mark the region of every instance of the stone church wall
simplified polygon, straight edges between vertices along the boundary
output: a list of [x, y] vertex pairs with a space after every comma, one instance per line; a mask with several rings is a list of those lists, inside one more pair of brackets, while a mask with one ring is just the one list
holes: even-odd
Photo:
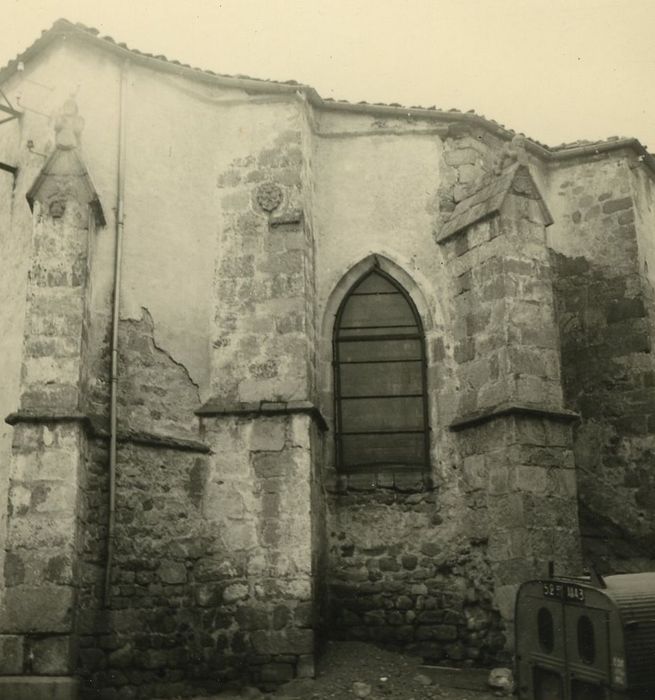
[[[334, 634], [412, 648], [436, 661], [476, 663], [501, 658], [507, 641], [516, 581], [543, 573], [543, 555], [557, 551], [564, 566], [577, 564], [575, 486], [569, 427], [551, 419], [497, 418], [494, 430], [472, 427], [456, 438], [450, 429], [454, 421], [505, 406], [531, 406], [563, 411], [550, 262], [545, 240], [544, 221], [534, 201], [518, 204], [505, 218], [482, 221], [443, 246], [437, 244], [438, 226], [503, 158], [497, 143], [474, 129], [444, 128], [439, 135], [422, 131], [421, 125], [393, 125], [395, 132], [366, 133], [362, 121], [332, 118], [324, 125], [333, 130], [318, 142], [318, 188], [324, 180], [331, 184], [318, 205], [317, 272], [320, 305], [325, 303], [322, 362], [329, 368], [332, 321], [338, 301], [377, 251], [377, 264], [403, 284], [421, 312], [426, 334], [432, 457], [429, 474], [388, 474], [334, 475], [332, 440], [327, 443], [328, 522], [330, 603], [334, 611]], [[332, 413], [331, 372], [323, 370], [321, 403], [330, 424]], [[397, 167], [393, 153], [401, 146], [406, 154], [420, 148], [407, 170]], [[336, 275], [345, 266], [348, 272], [342, 282]], [[365, 173], [377, 172], [374, 183]], [[538, 516], [545, 507], [549, 518]]]
[[[549, 557], [571, 574], [579, 572], [578, 498], [586, 550], [612, 569], [652, 566], [654, 425], [652, 345], [654, 253], [650, 186], [626, 155], [548, 165], [498, 136], [498, 128], [372, 109], [370, 114], [329, 105], [317, 109], [293, 92], [260, 94], [131, 65], [125, 76], [125, 238], [118, 357], [118, 438], [115, 541], [109, 591], [104, 590], [109, 515], [108, 416], [120, 62], [69, 42], [52, 54], [47, 80], [73, 75], [82, 87], [101, 77], [115, 92], [80, 89], [79, 100], [87, 125], [79, 152], [105, 210], [106, 225], [90, 226], [88, 201], [67, 190], [63, 208], [17, 206], [44, 163], [27, 161], [10, 210], [0, 210], [0, 226], [12, 225], [9, 250], [26, 259], [19, 237], [34, 234], [38, 245], [16, 286], [16, 313], [1, 311], [13, 337], [0, 339], [14, 364], [23, 363], [22, 385], [5, 383], [14, 411], [13, 455], [0, 446], [12, 487], [4, 580], [13, 609], [1, 619], [2, 674], [81, 676], [86, 696], [126, 697], [215, 692], [226, 682], [244, 680], [269, 688], [296, 675], [312, 675], [320, 641], [329, 635], [405, 647], [432, 661], [468, 665], [508, 659], [515, 588], [523, 578], [543, 575]], [[340, 474], [335, 461], [332, 350], [335, 315], [350, 287], [374, 265], [393, 277], [411, 297], [424, 328], [430, 438], [429, 469], [402, 473]], [[49, 154], [49, 128], [28, 118], [25, 133]], [[51, 99], [70, 96], [72, 77], [66, 77]], [[50, 612], [39, 620], [25, 605], [36, 600]], [[18, 321], [27, 299], [27, 323]], [[11, 194], [0, 184], [3, 205]]]
[[315, 613], [310, 511], [312, 485], [306, 417], [271, 417], [257, 422], [241, 418], [205, 420], [208, 443], [222, 446], [213, 456], [192, 448], [124, 444], [119, 451], [117, 483], [117, 525], [110, 608], [105, 610], [102, 599], [105, 554], [107, 486], [104, 466], [107, 456], [104, 442], [96, 441], [90, 456], [79, 608], [79, 671], [86, 680], [83, 692], [90, 698], [101, 688], [115, 688], [121, 697], [137, 692], [148, 694], [217, 692], [227, 682], [241, 678], [266, 687], [313, 671]]
[[586, 556], [596, 561], [602, 571], [648, 570], [654, 565], [653, 548], [655, 529], [652, 513], [654, 487], [650, 465], [654, 454], [655, 406], [653, 395], [654, 371], [652, 352], [651, 292], [648, 275], [644, 273], [643, 247], [649, 245], [652, 229], [637, 230], [637, 220], [647, 216], [647, 208], [637, 200], [629, 161], [623, 156], [586, 164], [573, 163], [554, 174], [551, 182], [558, 222], [552, 232], [553, 261], [560, 331], [564, 390], [568, 405], [581, 413], [582, 421], [575, 429], [575, 456], [580, 498], [581, 525]]
[[[222, 91], [197, 89], [189, 104], [178, 100], [182, 81], [162, 81], [136, 69], [127, 80], [126, 244], [124, 249], [122, 315], [119, 336], [119, 446], [117, 463], [116, 532], [109, 607], [102, 601], [108, 520], [107, 435], [113, 217], [90, 236], [83, 335], [78, 325], [63, 329], [82, 338], [78, 384], [69, 377], [75, 400], [73, 423], [78, 433], [78, 480], [68, 506], [78, 511], [68, 533], [81, 549], [66, 561], [76, 573], [64, 627], [50, 630], [45, 619], [32, 632], [54, 634], [69, 646], [33, 648], [36, 664], [27, 664], [28, 648], [9, 623], [3, 625], [5, 656], [0, 672], [38, 675], [71, 672], [77, 652], [87, 695], [99, 688], [130, 698], [136, 692], [157, 696], [168, 682], [181, 692], [217, 690], [220, 682], [240, 677], [265, 686], [313, 672], [316, 574], [320, 565], [321, 525], [309, 515], [321, 511], [318, 476], [321, 435], [310, 399], [314, 370], [307, 337], [314, 325], [311, 228], [303, 222], [303, 123], [297, 107], [278, 100], [251, 111], [249, 97], [240, 92], [241, 106], [231, 104], [218, 136], [207, 115], [221, 109]], [[87, 165], [102, 187], [115, 176], [115, 150], [106, 136], [101, 159], [96, 156], [98, 110], [86, 109], [91, 156]], [[152, 158], [165, 144], [173, 163], [194, 157], [186, 148], [189, 124], [204, 121], [208, 135], [221, 144], [213, 153], [193, 132], [194, 154], [208, 166], [184, 170]], [[11, 566], [3, 578], [21, 596], [26, 582], [16, 542], [12, 541]], [[56, 437], [59, 405], [54, 399], [44, 406], [34, 382], [23, 387], [30, 411], [52, 409]], [[255, 324], [231, 335], [235, 344], [226, 352], [222, 333], [235, 321]], [[17, 464], [25, 442], [36, 460], [31, 438], [15, 427]], [[40, 587], [46, 592], [68, 575], [53, 568]], [[200, 419], [195, 413], [214, 391], [222, 400]], [[79, 252], [61, 235], [62, 261]], [[234, 182], [234, 161], [241, 159], [243, 181]], [[102, 118], [106, 131], [116, 110], [113, 104]], [[115, 201], [110, 187], [100, 192], [103, 202]], [[243, 366], [231, 373], [227, 352]], [[34, 503], [39, 513], [50, 509], [43, 497]], [[37, 350], [29, 320], [27, 345]], [[221, 382], [232, 375], [234, 391]], [[118, 70], [107, 83], [118, 87]], [[250, 134], [240, 133], [245, 123], [253, 127]], [[48, 455], [59, 442], [51, 436]], [[47, 347], [40, 343], [43, 363]]]

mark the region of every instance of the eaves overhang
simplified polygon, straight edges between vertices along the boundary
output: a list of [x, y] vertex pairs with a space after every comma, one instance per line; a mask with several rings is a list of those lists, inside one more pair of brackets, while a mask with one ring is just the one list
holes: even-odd
[[[30, 46], [0, 70], [0, 85], [16, 72], [20, 63], [26, 62], [57, 40], [76, 39], [153, 70], [181, 76], [191, 80], [220, 85], [253, 93], [281, 95], [303, 99], [319, 110], [358, 113], [399, 118], [418, 118], [443, 123], [458, 122], [483, 129], [509, 142], [517, 133], [493, 120], [471, 111], [441, 110], [434, 107], [406, 107], [396, 104], [355, 103], [324, 98], [312, 87], [292, 80], [284, 82], [254, 78], [249, 76], [231, 76], [191, 66], [163, 56], [146, 53], [133, 49], [107, 36], [101, 37], [98, 30], [60, 18]], [[646, 167], [655, 174], [655, 157], [635, 138], [614, 138], [593, 142], [578, 142], [555, 147], [551, 147], [526, 137], [525, 149], [547, 162], [555, 163], [577, 158], [587, 158], [624, 149], [631, 150]]]

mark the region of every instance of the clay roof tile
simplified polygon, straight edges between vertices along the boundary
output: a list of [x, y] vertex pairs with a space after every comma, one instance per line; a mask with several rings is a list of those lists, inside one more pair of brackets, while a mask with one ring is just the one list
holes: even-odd
[[[105, 35], [101, 37], [98, 29], [62, 18], [55, 21], [50, 29], [44, 30], [35, 42], [0, 69], [0, 84], [15, 72], [20, 62], [27, 60], [37, 53], [58, 36], [75, 35], [84, 37], [113, 50], [124, 52], [148, 61], [152, 67], [157, 68], [158, 63], [162, 69], [168, 66], [225, 81], [245, 80], [249, 82], [248, 89], [255, 89], [258, 85], [264, 90], [287, 88], [297, 86], [305, 92], [313, 103], [319, 106], [329, 104], [345, 104], [364, 109], [376, 107], [401, 110], [405, 113], [409, 110], [416, 110], [422, 113], [434, 112], [434, 118], [442, 119], [448, 115], [458, 115], [458, 120], [472, 121], [476, 124], [492, 131], [505, 140], [510, 140], [515, 132], [492, 119], [477, 114], [471, 109], [466, 112], [453, 108], [446, 110], [437, 109], [434, 105], [427, 108], [421, 107], [405, 107], [397, 103], [373, 103], [361, 102], [357, 105], [347, 100], [336, 101], [332, 98], [321, 98], [313, 88], [293, 80], [281, 81], [260, 79], [241, 75], [229, 75], [190, 66], [175, 59], [171, 59], [162, 54], [155, 55], [130, 48], [123, 42], [118, 43], [113, 37]], [[595, 142], [579, 141], [551, 148], [533, 139], [528, 139], [528, 144], [543, 157], [571, 157], [570, 151], [581, 149], [592, 149], [596, 146], [602, 150], [611, 150], [622, 147], [630, 147], [642, 155], [650, 168], [655, 171], [655, 160], [636, 139], [623, 139], [619, 137], [612, 137], [608, 140]]]

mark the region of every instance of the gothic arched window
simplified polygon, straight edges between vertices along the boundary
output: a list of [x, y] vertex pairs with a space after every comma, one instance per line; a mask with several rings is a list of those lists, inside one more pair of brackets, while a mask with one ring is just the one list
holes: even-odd
[[414, 469], [428, 467], [429, 439], [424, 338], [421, 321], [413, 303], [404, 289], [387, 274], [376, 267], [354, 284], [342, 303], [337, 314], [333, 340], [334, 348], [335, 404], [337, 465], [341, 472]]

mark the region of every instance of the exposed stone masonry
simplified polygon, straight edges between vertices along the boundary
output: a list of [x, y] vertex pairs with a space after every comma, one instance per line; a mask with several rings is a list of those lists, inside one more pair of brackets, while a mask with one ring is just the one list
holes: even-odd
[[560, 419], [530, 414], [510, 413], [470, 426], [458, 433], [460, 443], [462, 488], [467, 496], [467, 509], [463, 512], [462, 525], [475, 541], [484, 542], [493, 577], [494, 600], [505, 620], [512, 615], [517, 582], [547, 575], [547, 561], [556, 561], [559, 570], [577, 570], [581, 567], [578, 524], [575, 505], [576, 487], [570, 422], [564, 417]]
[[576, 431], [575, 450], [582, 510], [582, 525], [586, 550], [601, 569], [612, 571], [635, 568], [642, 570], [653, 566], [653, 511], [655, 488], [651, 466], [655, 448], [655, 368], [653, 364], [651, 329], [647, 311], [649, 282], [643, 278], [640, 268], [633, 199], [625, 180], [599, 179], [599, 172], [585, 167], [577, 177], [562, 180], [560, 190], [571, 204], [567, 213], [576, 235], [595, 240], [582, 257], [553, 252], [560, 331], [562, 342], [563, 383], [567, 402], [581, 412], [583, 421]]
[[119, 430], [124, 431], [152, 433], [163, 436], [198, 439], [198, 424], [194, 412], [200, 402], [198, 388], [190, 377], [187, 369], [156, 344], [155, 337], [155, 322], [147, 310], [143, 308], [141, 320], [122, 321], [119, 336], [119, 375], [121, 379], [119, 387]]
[[[215, 374], [213, 392], [225, 402], [274, 401], [310, 398], [311, 380], [308, 333], [313, 324], [312, 309], [306, 303], [312, 296], [312, 246], [309, 229], [303, 222], [301, 180], [303, 161], [301, 146], [301, 130], [297, 129], [279, 134], [269, 148], [237, 160], [218, 179], [225, 220], [219, 239], [219, 257], [215, 281], [216, 305], [214, 351]], [[281, 194], [280, 203], [272, 210], [263, 209], [258, 201], [258, 190], [263, 185], [275, 185]]]
[[331, 496], [336, 515], [330, 535], [331, 556], [334, 560], [330, 588], [331, 603], [334, 613], [331, 632], [338, 638], [368, 640], [408, 649], [433, 662], [462, 663], [488, 663], [502, 657], [505, 640], [502, 621], [493, 603], [491, 573], [479, 538], [476, 543], [467, 543], [465, 530], [456, 542], [444, 543], [439, 530], [445, 515], [439, 505], [438, 490], [416, 491], [413, 482], [382, 488], [364, 484], [362, 479], [357, 486], [350, 485], [349, 491]]
[[[34, 63], [32, 78], [54, 85], [62, 74], [78, 79], [94, 139], [80, 151], [82, 120], [72, 99], [54, 122], [56, 147], [27, 193], [32, 229], [16, 215], [18, 198], [7, 221], [32, 244], [21, 263], [29, 272], [22, 344], [20, 395], [14, 390], [6, 549], [0, 616], [0, 696], [21, 690], [108, 700], [218, 693], [228, 684], [250, 683], [269, 690], [296, 676], [313, 676], [319, 643], [327, 637], [362, 639], [409, 650], [432, 662], [465, 667], [511, 661], [513, 604], [519, 582], [543, 576], [550, 559], [561, 573], [580, 573], [583, 556], [599, 559], [603, 570], [650, 568], [654, 565], [655, 368], [652, 359], [655, 247], [652, 243], [652, 161], [634, 143], [552, 151], [473, 116], [372, 106], [327, 106], [306, 90], [204, 76], [200, 83], [179, 70], [162, 78], [154, 58], [126, 64], [112, 53], [95, 56], [94, 37], [78, 43], [71, 37], [50, 73], [48, 59]], [[341, 294], [372, 264], [380, 265], [413, 299], [425, 334], [429, 462], [415, 471], [389, 460], [377, 470], [338, 474], [334, 460], [331, 330]], [[120, 323], [114, 556], [109, 591], [104, 591], [109, 513], [109, 386], [116, 167], [118, 113], [127, 118]], [[98, 70], [108, 82], [127, 77], [122, 108], [111, 91], [89, 101], [84, 84], [97, 84]], [[20, 136], [52, 144], [51, 127], [26, 118]], [[171, 178], [175, 161], [190, 165]], [[102, 205], [88, 172], [97, 175]]]
[[62, 686], [71, 689], [75, 684], [68, 678], [75, 670], [75, 609], [77, 602], [81, 511], [80, 490], [85, 480], [86, 437], [80, 416], [85, 380], [87, 317], [85, 294], [90, 217], [83, 196], [90, 194], [77, 170], [79, 163], [67, 152], [55, 151], [44, 171], [41, 188], [33, 188], [35, 223], [33, 235], [33, 262], [28, 283], [20, 411], [9, 419], [15, 425], [9, 479], [9, 494], [5, 570], [6, 591], [0, 629], [11, 636], [3, 641], [9, 652], [0, 668], [2, 673], [63, 676]]
[[570, 569], [579, 567], [575, 482], [570, 424], [575, 415], [563, 408], [557, 334], [549, 255], [546, 246], [545, 228], [552, 220], [526, 167], [510, 165], [495, 187], [482, 186], [490, 199], [485, 201], [473, 196], [459, 204], [452, 215], [461, 225], [448, 231], [442, 242], [450, 256], [455, 284], [456, 321], [454, 357], [460, 368], [459, 416], [451, 426], [457, 430], [464, 484], [481, 535], [486, 543], [494, 581], [495, 600], [505, 619], [511, 618], [515, 591], [519, 581], [544, 575], [544, 554]]
[[496, 157], [495, 153], [503, 144], [483, 129], [474, 129], [463, 127], [459, 125], [451, 125], [444, 140], [444, 159], [445, 165], [443, 177], [443, 183], [440, 189], [439, 200], [440, 211], [445, 218], [455, 208], [456, 204], [464, 199], [479, 186], [480, 179], [486, 174], [491, 173]]
[[[303, 438], [307, 418], [238, 419], [204, 419], [210, 441], [227, 429], [237, 439], [251, 438], [250, 475], [243, 473], [238, 449], [207, 457], [190, 452], [125, 445], [119, 452], [116, 553], [110, 610], [101, 610], [106, 505], [105, 447], [97, 441], [93, 455], [84, 546], [83, 587], [80, 599], [80, 673], [89, 679], [84, 696], [93, 697], [100, 688], [107, 697], [157, 696], [173, 692], [180, 694], [215, 692], [227, 681], [245, 677], [252, 683], [269, 686], [299, 675], [313, 675], [314, 627], [315, 622], [309, 518], [310, 484], [303, 478], [309, 433]], [[290, 510], [287, 500], [296, 498], [306, 492], [306, 528]]]

